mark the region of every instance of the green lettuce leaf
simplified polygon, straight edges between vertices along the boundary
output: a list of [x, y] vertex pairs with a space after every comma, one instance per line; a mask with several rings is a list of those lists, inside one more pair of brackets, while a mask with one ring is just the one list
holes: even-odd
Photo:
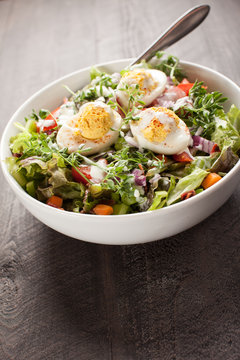
[[19, 163], [18, 158], [14, 157], [9, 157], [5, 159], [6, 164], [10, 173], [19, 184], [21, 187], [25, 188], [26, 185], [28, 181], [26, 178], [24, 169], [21, 169], [20, 165], [19, 167]]
[[237, 155], [233, 152], [231, 146], [223, 146], [223, 148], [221, 152], [219, 157], [217, 159], [213, 164], [210, 170], [211, 172], [215, 172], [217, 173], [221, 172], [226, 173], [230, 171], [235, 165], [238, 161], [239, 159]]
[[214, 133], [212, 135], [211, 140], [215, 142], [219, 145], [220, 149], [223, 149], [223, 147], [229, 147], [231, 146], [233, 152], [237, 153], [240, 149], [240, 110], [234, 105], [232, 105], [229, 111], [225, 117], [220, 118], [216, 118], [216, 124]]
[[152, 205], [149, 207], [148, 211], [156, 210], [161, 208], [165, 205], [166, 201], [166, 200], [168, 193], [167, 191], [156, 191], [155, 194]]
[[25, 169], [25, 176], [30, 180], [34, 180], [41, 179], [47, 175], [47, 163], [43, 161], [38, 157], [37, 156], [33, 156], [19, 161], [21, 168]]
[[84, 195], [85, 190], [85, 186], [81, 183], [74, 182], [72, 179], [71, 170], [66, 168], [58, 168], [58, 158], [53, 158], [47, 162], [47, 166], [48, 180], [43, 183], [38, 187], [37, 192], [38, 199], [43, 201], [52, 196], [53, 195], [61, 196], [64, 200], [69, 199], [82, 199]]
[[229, 120], [232, 125], [238, 132], [239, 134], [240, 130], [240, 109], [239, 109], [234, 105], [232, 105], [228, 113], [227, 112], [227, 116]]
[[231, 147], [229, 146], [228, 145], [228, 140], [226, 143], [226, 146], [224, 142], [221, 152], [216, 152], [213, 154], [209, 156], [199, 156], [195, 157], [194, 161], [192, 162], [191, 167], [197, 166], [198, 167], [205, 170], [218, 173], [221, 172], [226, 173], [230, 171], [235, 165], [238, 161], [239, 159], [237, 155], [233, 152]]
[[167, 202], [167, 206], [171, 205], [171, 204], [180, 199], [182, 194], [188, 191], [193, 190], [199, 187], [204, 179], [208, 173], [208, 172], [200, 168], [196, 167], [195, 167], [192, 172], [188, 175], [179, 180], [177, 184], [174, 189], [170, 192]]
[[29, 141], [31, 137], [31, 135], [29, 132], [25, 131], [25, 132], [18, 133], [17, 135], [10, 138], [10, 148], [13, 154], [22, 154], [24, 150], [28, 149], [30, 145], [30, 143]]
[[194, 168], [194, 167], [198, 167], [204, 170], [210, 170], [212, 167], [214, 163], [219, 156], [219, 154], [220, 153], [216, 152], [214, 154], [207, 156], [196, 156], [192, 162], [190, 166]]

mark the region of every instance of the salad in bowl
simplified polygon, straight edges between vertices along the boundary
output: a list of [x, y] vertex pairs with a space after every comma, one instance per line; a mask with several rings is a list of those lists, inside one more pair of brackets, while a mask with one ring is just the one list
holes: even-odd
[[197, 78], [191, 80], [181, 67], [177, 58], [158, 52], [150, 61], [110, 74], [95, 67], [91, 68], [89, 84], [76, 91], [66, 86], [69, 96], [64, 98], [57, 108], [35, 109], [25, 119], [25, 123], [15, 122], [19, 132], [10, 138], [9, 146], [12, 154], [5, 159], [10, 173], [22, 188], [32, 197], [49, 206], [69, 212], [96, 215], [120, 215], [154, 211], [168, 207], [180, 202], [185, 202], [220, 182], [239, 160], [240, 140], [240, 110], [233, 104], [226, 113], [223, 106], [227, 99], [216, 89], [209, 91], [208, 84]]

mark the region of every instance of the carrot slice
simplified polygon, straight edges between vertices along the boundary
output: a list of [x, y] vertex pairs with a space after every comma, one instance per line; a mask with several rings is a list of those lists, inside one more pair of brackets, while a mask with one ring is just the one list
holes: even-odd
[[112, 206], [103, 204], [99, 204], [97, 205], [93, 208], [93, 212], [97, 215], [111, 215], [113, 213], [113, 209]]
[[63, 199], [61, 197], [55, 196], [54, 195], [52, 196], [48, 199], [46, 203], [47, 203], [47, 205], [57, 208], [62, 208]]
[[203, 180], [202, 185], [203, 188], [206, 189], [210, 187], [223, 178], [219, 175], [215, 173], [211, 173], [209, 174], [208, 174], [206, 178]]

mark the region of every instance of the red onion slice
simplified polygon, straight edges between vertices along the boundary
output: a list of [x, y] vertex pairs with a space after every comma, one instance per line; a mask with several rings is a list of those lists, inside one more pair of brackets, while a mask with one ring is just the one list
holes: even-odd
[[139, 186], [146, 186], [146, 176], [144, 175], [144, 171], [139, 169], [134, 169], [132, 173], [134, 176], [135, 184]]
[[199, 150], [207, 153], [210, 154], [212, 149], [215, 144], [214, 142], [203, 138], [203, 137], [195, 135], [192, 136], [193, 142], [193, 147]]

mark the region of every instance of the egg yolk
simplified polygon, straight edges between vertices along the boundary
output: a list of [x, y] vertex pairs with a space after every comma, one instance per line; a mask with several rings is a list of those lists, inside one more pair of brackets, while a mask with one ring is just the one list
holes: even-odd
[[[161, 142], [165, 140], [167, 136], [171, 131], [170, 127], [166, 128], [159, 118], [155, 117], [153, 117], [147, 127], [141, 131], [146, 139], [151, 142]], [[172, 111], [166, 108], [162, 107], [152, 107], [151, 110], [158, 114], [163, 113], [174, 120], [175, 123], [177, 127], [179, 123], [179, 117]]]
[[112, 125], [112, 120], [110, 114], [103, 109], [105, 108], [100, 107], [96, 107], [92, 105], [87, 105], [89, 106], [86, 106], [79, 118], [77, 122], [77, 128], [80, 129], [81, 135], [85, 138], [90, 140], [94, 140], [102, 138], [110, 129]]
[[144, 91], [145, 93], [148, 91], [152, 91], [157, 87], [157, 83], [154, 80], [151, 74], [146, 72], [142, 70], [136, 71], [138, 70], [133, 70], [125, 73], [122, 77], [123, 78], [128, 79], [133, 81], [133, 83], [138, 84], [141, 91]]
[[143, 134], [146, 139], [151, 142], [162, 142], [166, 137], [169, 132], [164, 129], [164, 126], [157, 118], [153, 118], [148, 126], [143, 130], [142, 131]]

